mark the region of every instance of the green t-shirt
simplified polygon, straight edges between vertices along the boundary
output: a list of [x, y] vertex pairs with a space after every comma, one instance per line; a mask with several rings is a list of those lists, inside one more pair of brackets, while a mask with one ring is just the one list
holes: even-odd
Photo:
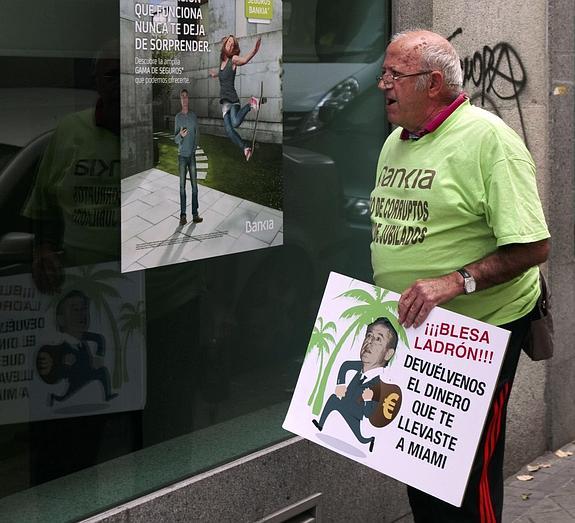
[[[396, 129], [385, 142], [379, 158], [375, 188], [371, 195], [371, 214], [373, 233], [371, 249], [375, 283], [379, 286], [401, 293], [417, 279], [439, 277], [480, 259], [506, 244], [535, 242], [549, 237], [536, 185], [534, 162], [519, 136], [499, 118], [482, 109], [471, 106], [467, 100], [435, 131], [417, 140], [400, 140], [401, 129]], [[524, 316], [534, 307], [539, 291], [537, 266], [510, 281], [469, 295], [461, 295], [442, 306], [453, 311], [497, 325], [504, 324]]]
[[62, 242], [67, 264], [85, 264], [118, 258], [120, 243], [120, 139], [110, 131], [95, 124], [94, 108], [86, 110], [68, 115], [60, 121], [49, 143], [41, 161], [35, 184], [23, 212], [25, 216], [40, 221], [62, 221], [64, 228]]

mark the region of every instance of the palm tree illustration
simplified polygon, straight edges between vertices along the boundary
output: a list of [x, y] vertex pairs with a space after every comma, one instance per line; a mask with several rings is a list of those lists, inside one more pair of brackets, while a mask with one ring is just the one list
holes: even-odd
[[145, 324], [144, 305], [144, 301], [138, 301], [135, 306], [131, 303], [124, 303], [121, 308], [120, 312], [121, 332], [124, 333], [124, 342], [122, 346], [120, 360], [119, 359], [120, 367], [121, 380], [124, 384], [129, 381], [128, 368], [127, 370], [126, 358], [128, 343], [133, 334], [137, 332], [142, 332]]
[[343, 293], [336, 298], [348, 298], [360, 303], [344, 310], [339, 319], [349, 319], [353, 320], [341, 337], [334, 348], [325, 366], [312, 408], [313, 414], [318, 415], [323, 405], [327, 382], [334, 364], [340, 351], [352, 333], [353, 335], [352, 346], [362, 329], [380, 317], [386, 316], [395, 328], [401, 341], [408, 347], [408, 341], [405, 331], [397, 320], [397, 301], [383, 301], [388, 292], [373, 285], [372, 289], [373, 294], [363, 289], [351, 289]]
[[107, 282], [115, 280], [128, 280], [118, 270], [106, 269], [97, 270], [97, 265], [80, 266], [78, 274], [72, 273], [66, 275], [66, 279], [62, 289], [62, 295], [74, 289], [82, 291], [91, 301], [97, 314], [101, 316], [104, 311], [112, 332], [114, 356], [114, 369], [112, 375], [112, 384], [114, 388], [118, 388], [122, 385], [121, 366], [121, 343], [117, 320], [111, 308], [109, 301], [120, 298], [120, 295], [114, 287]]
[[320, 381], [324, 358], [324, 353], [329, 353], [331, 345], [335, 344], [335, 338], [328, 332], [332, 329], [335, 335], [337, 328], [334, 322], [329, 322], [324, 325], [323, 318], [318, 317], [316, 324], [313, 329], [307, 349], [306, 355], [311, 353], [315, 347], [317, 350], [320, 361], [317, 378], [313, 389], [308, 401], [308, 405], [311, 405], [318, 389]]

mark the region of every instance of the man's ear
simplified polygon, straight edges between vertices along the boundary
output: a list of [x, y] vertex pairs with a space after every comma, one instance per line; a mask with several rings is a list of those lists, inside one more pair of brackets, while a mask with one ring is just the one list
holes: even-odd
[[429, 93], [430, 97], [436, 97], [442, 94], [444, 86], [444, 79], [442, 71], [432, 71], [430, 74], [430, 80], [428, 88]]
[[392, 358], [395, 353], [395, 350], [393, 349], [388, 349], [384, 357], [384, 361], [387, 362]]

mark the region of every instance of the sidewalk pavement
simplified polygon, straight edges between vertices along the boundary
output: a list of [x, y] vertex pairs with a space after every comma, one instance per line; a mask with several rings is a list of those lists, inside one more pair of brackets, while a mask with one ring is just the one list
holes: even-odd
[[[575, 441], [554, 452], [548, 452], [537, 458], [514, 474], [505, 481], [504, 503], [502, 523], [575, 523]], [[410, 513], [400, 519], [396, 523], [413, 523], [413, 517]], [[529, 480], [521, 480], [517, 477], [532, 476]], [[537, 465], [541, 468], [533, 470]]]
[[[554, 452], [548, 452], [536, 459], [531, 464], [525, 466], [506, 480], [503, 516], [503, 523], [575, 523], [575, 441]], [[533, 476], [527, 481], [518, 479], [518, 477]], [[533, 470], [537, 466], [542, 466], [537, 470]]]

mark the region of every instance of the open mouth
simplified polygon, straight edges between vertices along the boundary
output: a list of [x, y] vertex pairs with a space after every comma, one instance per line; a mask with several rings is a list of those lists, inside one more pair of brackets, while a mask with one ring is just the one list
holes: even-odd
[[395, 99], [387, 98], [386, 101], [386, 106], [390, 107], [389, 106], [396, 103], [396, 100]]

